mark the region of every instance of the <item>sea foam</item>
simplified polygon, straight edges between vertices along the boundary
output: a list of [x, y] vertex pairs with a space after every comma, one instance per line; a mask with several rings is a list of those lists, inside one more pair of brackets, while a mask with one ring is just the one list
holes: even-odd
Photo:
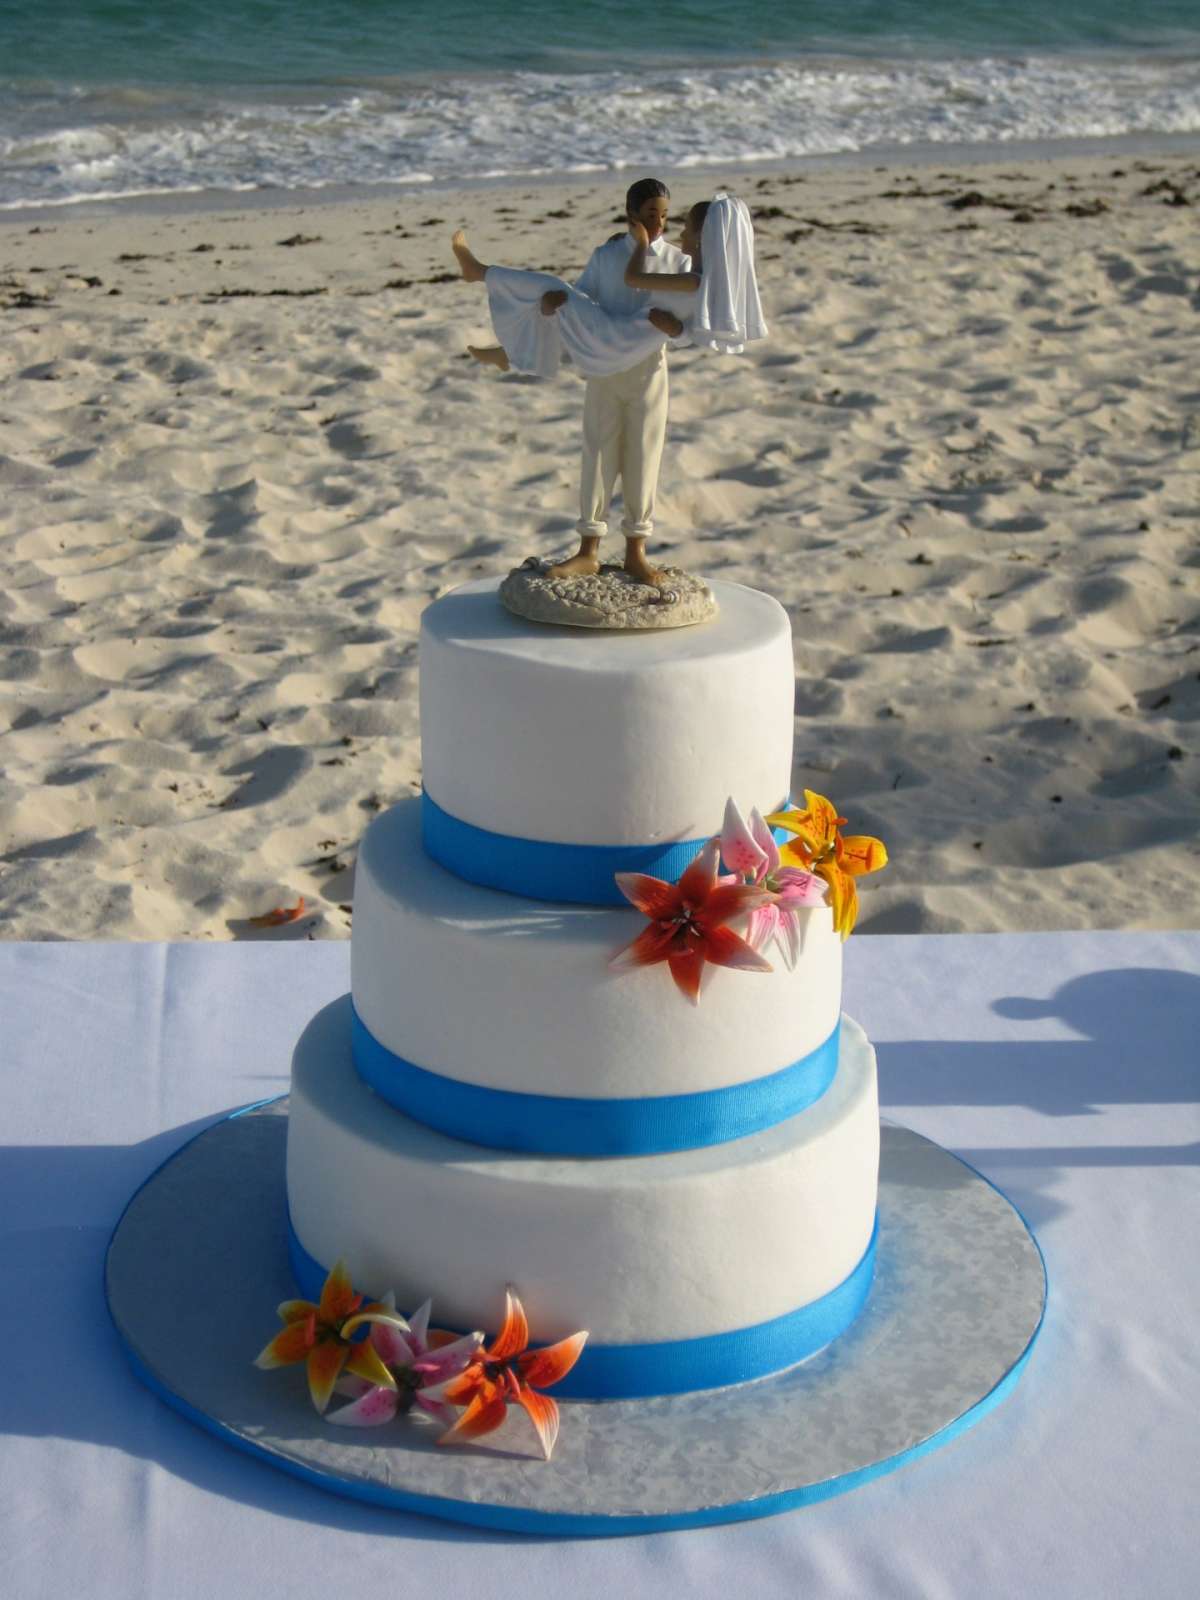
[[875, 60], [834, 56], [792, 62], [643, 69], [635, 80], [614, 70], [395, 80], [274, 91], [163, 89], [147, 91], [24, 84], [0, 112], [0, 207], [63, 203], [132, 194], [435, 182], [761, 163], [917, 144], [952, 145], [1200, 132], [1200, 59], [1063, 55], [1050, 57]]

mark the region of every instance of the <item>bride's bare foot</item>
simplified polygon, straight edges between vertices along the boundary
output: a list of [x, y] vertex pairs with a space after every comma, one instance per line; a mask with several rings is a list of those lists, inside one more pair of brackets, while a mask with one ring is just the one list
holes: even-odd
[[483, 282], [488, 267], [477, 259], [467, 244], [465, 230], [459, 229], [453, 234], [451, 244], [463, 277], [468, 282]]
[[483, 364], [492, 366], [503, 372], [510, 371], [510, 364], [507, 356], [502, 346], [481, 347], [468, 345], [468, 352], [475, 360]]
[[626, 553], [623, 565], [626, 572], [638, 582], [654, 587], [660, 587], [668, 582], [668, 575], [663, 571], [651, 565], [646, 559], [643, 539], [628, 539]]

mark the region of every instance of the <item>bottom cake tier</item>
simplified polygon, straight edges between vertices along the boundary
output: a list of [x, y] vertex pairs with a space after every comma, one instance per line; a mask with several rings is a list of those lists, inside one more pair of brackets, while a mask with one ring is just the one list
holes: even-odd
[[879, 1129], [874, 1052], [861, 1028], [844, 1017], [837, 1074], [823, 1098], [798, 1115], [743, 1140], [663, 1155], [614, 1158], [534, 1158], [456, 1141], [416, 1123], [381, 1100], [356, 1074], [351, 1056], [351, 1008], [349, 995], [318, 1012], [295, 1048], [290, 1101], [287, 1168], [290, 1249], [301, 1293], [314, 1298], [335, 1259], [346, 1261], [356, 1287], [377, 1297], [392, 1289], [402, 1310], [432, 1296], [436, 1324], [495, 1332], [510, 1284], [521, 1296], [537, 1343], [586, 1329], [590, 1337], [579, 1363], [555, 1392], [567, 1396], [617, 1398], [709, 1388], [765, 1376], [806, 1358], [845, 1330], [865, 1301], [873, 1268]]

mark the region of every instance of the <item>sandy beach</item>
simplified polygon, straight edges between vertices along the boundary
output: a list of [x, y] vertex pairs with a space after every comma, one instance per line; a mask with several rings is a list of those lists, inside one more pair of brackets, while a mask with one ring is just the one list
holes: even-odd
[[[416, 639], [424, 605], [459, 583], [573, 545], [582, 385], [569, 370], [550, 383], [484, 370], [464, 350], [488, 336], [485, 295], [457, 279], [448, 237], [462, 223], [481, 258], [576, 276], [592, 247], [617, 230], [624, 177], [588, 183], [179, 213], [60, 210], [0, 223], [0, 731], [0, 936], [25, 939], [345, 938], [351, 929], [355, 844], [372, 814], [420, 785]], [[762, 296], [772, 338], [743, 359], [677, 352], [654, 553], [672, 563], [771, 591], [791, 613], [796, 659], [796, 783], [830, 794], [858, 830], [887, 840], [893, 863], [863, 886], [861, 932], [1195, 927], [1200, 896], [1197, 720], [1200, 716], [1200, 156], [1087, 156], [741, 175], [730, 185], [755, 208]], [[265, 931], [250, 918], [304, 897], [305, 915]], [[672, 185], [678, 208], [713, 188], [695, 176]]]

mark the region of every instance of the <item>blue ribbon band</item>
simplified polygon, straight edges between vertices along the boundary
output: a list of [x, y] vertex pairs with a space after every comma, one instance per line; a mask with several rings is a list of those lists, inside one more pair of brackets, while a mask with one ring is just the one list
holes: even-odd
[[[865, 1250], [852, 1272], [829, 1293], [793, 1311], [757, 1325], [718, 1334], [674, 1341], [624, 1345], [586, 1344], [575, 1366], [554, 1388], [554, 1396], [566, 1399], [618, 1400], [697, 1391], [750, 1381], [788, 1368], [815, 1354], [848, 1328], [865, 1304], [873, 1277], [878, 1223]], [[317, 1303], [328, 1272], [301, 1244], [288, 1218], [288, 1249], [293, 1274], [302, 1296]], [[369, 1285], [369, 1293], [386, 1293], [387, 1285]]]
[[422, 1068], [386, 1049], [352, 1008], [352, 1052], [357, 1075], [388, 1104], [426, 1126], [451, 1137], [496, 1149], [556, 1156], [636, 1156], [699, 1148], [743, 1138], [792, 1117], [815, 1103], [833, 1083], [838, 1064], [840, 1022], [817, 1049], [777, 1072], [753, 1080], [712, 1090], [662, 1096], [608, 1099], [526, 1094], [462, 1082]]
[[[649, 845], [589, 845], [537, 840], [493, 832], [461, 820], [442, 809], [426, 790], [422, 794], [422, 827], [425, 852], [442, 867], [466, 881], [533, 899], [594, 905], [628, 906], [613, 878], [617, 872], [637, 872], [675, 883], [707, 841], [707, 837]], [[791, 837], [785, 830], [774, 830], [779, 843]]]

